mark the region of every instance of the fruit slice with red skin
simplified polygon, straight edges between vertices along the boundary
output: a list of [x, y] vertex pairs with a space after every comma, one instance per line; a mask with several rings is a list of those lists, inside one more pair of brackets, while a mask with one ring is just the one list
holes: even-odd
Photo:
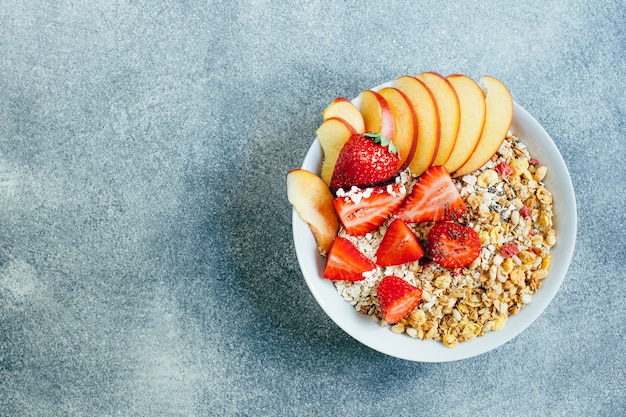
[[393, 141], [395, 129], [393, 114], [387, 102], [379, 93], [372, 90], [364, 90], [359, 94], [360, 104], [360, 110], [364, 120], [365, 132], [377, 132]]
[[339, 223], [333, 205], [333, 197], [327, 185], [316, 175], [308, 171], [301, 169], [293, 169], [287, 175], [287, 185], [288, 199], [302, 220], [308, 224], [316, 241], [319, 250], [321, 254], [326, 254], [328, 251], [339, 230]]
[[381, 266], [388, 266], [399, 265], [419, 260], [424, 255], [424, 251], [421, 246], [417, 237], [410, 227], [401, 220], [397, 218], [392, 221], [388, 227], [376, 253], [376, 263]]
[[394, 324], [399, 322], [415, 309], [421, 301], [422, 293], [421, 289], [396, 276], [390, 275], [383, 278], [379, 284], [377, 291], [378, 302], [384, 319], [388, 324]]
[[429, 255], [436, 263], [446, 268], [452, 269], [464, 267], [470, 264], [480, 255], [481, 247], [480, 237], [477, 232], [470, 228], [453, 222], [442, 222], [434, 225], [429, 232], [427, 239]]
[[434, 96], [428, 87], [421, 81], [414, 77], [405, 75], [398, 78], [392, 82], [393, 86], [403, 92], [412, 104], [417, 120], [417, 140], [416, 149], [412, 159], [409, 163], [409, 167], [413, 175], [421, 175], [432, 163], [437, 153], [440, 139], [440, 130], [439, 111]]
[[418, 180], [410, 194], [396, 213], [396, 216], [407, 223], [413, 223], [431, 221], [439, 221], [452, 220], [457, 218], [464, 214], [467, 209], [460, 195], [447, 170], [442, 166], [434, 166], [427, 169]]
[[415, 77], [425, 83], [433, 94], [437, 103], [440, 120], [440, 125], [441, 129], [439, 145], [434, 159], [431, 165], [443, 165], [447, 160], [455, 145], [459, 126], [460, 114], [460, 108], [458, 98], [455, 89], [446, 78], [440, 74], [435, 72], [424, 72]]
[[322, 114], [323, 119], [326, 120], [335, 117], [342, 119], [349, 123], [357, 133], [362, 133], [365, 131], [364, 120], [359, 110], [351, 101], [344, 97], [335, 98], [323, 111]]
[[459, 128], [455, 145], [448, 159], [444, 165], [449, 172], [454, 172], [466, 162], [473, 152], [480, 138], [483, 129], [486, 111], [485, 101], [483, 93], [479, 85], [472, 79], [466, 75], [458, 74], [452, 74], [447, 77], [448, 81], [452, 84], [457, 94], [459, 101], [460, 113]]
[[379, 93], [387, 102], [392, 112], [394, 119], [395, 132], [393, 141], [398, 148], [400, 159], [398, 166], [398, 171], [404, 170], [408, 166], [414, 155], [417, 143], [417, 120], [412, 106], [405, 94], [393, 87], [382, 88]]
[[377, 133], [353, 134], [340, 151], [330, 183], [330, 189], [334, 193], [340, 188], [348, 189], [353, 186], [364, 187], [386, 182], [396, 175], [399, 162], [399, 157], [396, 146], [386, 138]]
[[353, 127], [349, 123], [342, 119], [336, 117], [332, 117], [324, 121], [315, 132], [322, 148], [324, 154], [320, 174], [320, 178], [329, 186], [337, 159], [341, 150], [345, 144], [353, 134], [357, 133]]
[[475, 171], [481, 167], [493, 156], [504, 140], [511, 125], [514, 107], [512, 97], [508, 89], [502, 82], [495, 78], [488, 76], [483, 76], [478, 82], [486, 92], [485, 97], [486, 113], [485, 120], [481, 136], [474, 150], [468, 160], [457, 170], [453, 173], [454, 177], [459, 177]]
[[326, 264], [323, 275], [324, 278], [331, 280], [359, 281], [364, 279], [363, 273], [370, 271], [376, 268], [375, 264], [361, 253], [354, 245], [351, 241], [343, 237], [336, 237], [329, 251]]
[[336, 197], [332, 202], [338, 217], [346, 232], [352, 236], [360, 236], [370, 232], [381, 226], [402, 203], [406, 195], [403, 188], [395, 183], [382, 186], [371, 187], [367, 189], [360, 189], [363, 193], [362, 197], [356, 203], [351, 196], [344, 196]]

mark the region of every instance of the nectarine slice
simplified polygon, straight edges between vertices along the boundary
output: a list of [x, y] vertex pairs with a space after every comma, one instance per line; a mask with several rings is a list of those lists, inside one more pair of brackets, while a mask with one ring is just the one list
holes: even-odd
[[513, 112], [513, 103], [511, 95], [508, 89], [502, 82], [495, 78], [490, 76], [483, 76], [479, 81], [485, 94], [486, 113], [484, 126], [478, 143], [471, 156], [453, 175], [455, 177], [463, 176], [480, 168], [493, 156], [504, 140], [512, 122]]
[[443, 165], [447, 160], [454, 147], [456, 140], [459, 124], [460, 109], [458, 99], [453, 87], [442, 75], [435, 72], [424, 72], [415, 77], [423, 82], [431, 91], [436, 101], [439, 113], [441, 131], [439, 145], [434, 159], [431, 165]]
[[439, 145], [440, 129], [440, 124], [437, 105], [434, 97], [432, 93], [424, 83], [413, 77], [409, 76], [401, 76], [392, 82], [392, 86], [403, 92], [413, 107], [417, 122], [417, 142], [415, 151], [412, 159], [408, 165], [413, 175], [420, 175], [432, 164]]
[[321, 167], [320, 176], [325, 183], [329, 186], [337, 159], [341, 150], [350, 137], [356, 132], [352, 126], [344, 120], [339, 118], [334, 117], [325, 120], [315, 132], [322, 148], [324, 154]]
[[398, 170], [403, 170], [408, 166], [415, 152], [417, 141], [417, 120], [412, 106], [405, 94], [393, 87], [387, 87], [378, 92], [387, 102], [393, 115], [395, 129], [393, 143], [397, 146], [400, 158], [398, 165]]
[[485, 98], [478, 84], [471, 78], [465, 75], [459, 74], [452, 74], [447, 77], [448, 81], [452, 84], [457, 94], [459, 100], [460, 110], [460, 117], [459, 128], [455, 145], [448, 159], [444, 165], [448, 172], [454, 172], [459, 168], [467, 161], [474, 150], [477, 144], [483, 129], [486, 111]]
[[339, 229], [339, 221], [332, 203], [333, 196], [330, 190], [320, 177], [304, 169], [295, 169], [288, 172], [287, 177], [287, 185], [288, 199], [302, 220], [308, 224], [316, 241], [318, 249], [322, 255], [327, 254]]
[[349, 100], [343, 97], [337, 97], [322, 111], [322, 116], [324, 120], [327, 120], [334, 117], [340, 118], [349, 123], [357, 133], [365, 133], [365, 127], [363, 117], [357, 107]]
[[379, 93], [372, 90], [364, 90], [359, 94], [360, 102], [360, 111], [364, 120], [365, 132], [377, 132], [384, 136], [388, 139], [393, 141], [395, 129], [393, 115], [389, 106], [385, 99]]

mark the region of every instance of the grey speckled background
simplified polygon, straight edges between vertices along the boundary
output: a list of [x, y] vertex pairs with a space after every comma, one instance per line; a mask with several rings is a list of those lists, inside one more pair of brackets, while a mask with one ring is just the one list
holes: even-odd
[[[478, 7], [451, 1], [416, 2], [236, 1], [5, 1], [0, 1], [0, 412], [2, 416], [358, 416], [381, 415], [511, 416], [619, 416], [626, 410], [625, 206], [626, 8], [623, 1], [572, 1], [488, 2]], [[291, 209], [286, 197], [285, 173], [301, 163], [326, 105], [336, 96], [355, 97], [359, 91], [406, 73], [413, 74], [426, 70], [497, 76], [509, 86], [516, 101], [536, 117], [554, 139], [570, 169], [578, 201], [579, 227], [575, 256], [563, 286], [545, 313], [519, 337], [492, 352], [464, 361], [441, 364], [411, 363], [388, 357], [359, 344], [326, 317], [308, 290], [297, 265], [291, 234]]]

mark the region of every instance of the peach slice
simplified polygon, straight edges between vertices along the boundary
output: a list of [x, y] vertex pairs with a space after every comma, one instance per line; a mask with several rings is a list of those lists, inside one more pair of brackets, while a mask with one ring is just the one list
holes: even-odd
[[440, 124], [437, 105], [434, 96], [427, 86], [422, 82], [414, 77], [405, 75], [398, 78], [392, 82], [392, 86], [403, 92], [412, 105], [417, 121], [417, 140], [416, 149], [412, 159], [408, 165], [413, 175], [421, 175], [432, 163], [436, 154], [439, 145], [440, 129]]
[[332, 203], [333, 196], [327, 185], [316, 175], [304, 169], [295, 169], [288, 172], [287, 177], [287, 185], [288, 199], [302, 220], [308, 224], [316, 241], [318, 249], [322, 255], [327, 254], [339, 229], [339, 222]]
[[412, 106], [405, 94], [393, 87], [387, 87], [378, 92], [387, 102], [393, 115], [395, 130], [393, 143], [397, 146], [400, 158], [398, 165], [398, 171], [407, 168], [413, 157], [416, 148], [417, 140], [417, 120]]
[[462, 74], [453, 74], [446, 77], [456, 91], [460, 106], [460, 118], [459, 129], [454, 147], [448, 159], [444, 165], [448, 172], [454, 172], [459, 168], [467, 161], [474, 150], [482, 132], [486, 113], [486, 109], [484, 96], [478, 84], [471, 78]]
[[459, 125], [460, 111], [458, 99], [455, 90], [445, 77], [435, 72], [424, 72], [415, 77], [423, 82], [431, 91], [436, 100], [439, 113], [441, 132], [438, 150], [432, 165], [443, 165], [447, 160], [455, 144]]
[[320, 178], [329, 186], [337, 159], [341, 150], [350, 137], [354, 134], [357, 133], [351, 124], [341, 118], [333, 117], [324, 121], [315, 132], [322, 148], [324, 154], [320, 174]]
[[365, 126], [365, 132], [377, 132], [384, 136], [388, 139], [393, 141], [395, 129], [393, 115], [387, 102], [379, 93], [372, 90], [365, 90], [360, 93], [359, 97], [361, 102], [360, 107], [360, 111], [363, 117]]
[[484, 126], [479, 141], [469, 159], [457, 170], [453, 174], [454, 177], [462, 176], [472, 172], [483, 166], [495, 153], [504, 140], [512, 122], [513, 112], [513, 103], [511, 95], [508, 89], [502, 82], [495, 78], [490, 76], [484, 76], [478, 81], [485, 93], [486, 114]]
[[365, 127], [363, 117], [357, 107], [349, 100], [343, 97], [337, 97], [322, 111], [322, 116], [325, 121], [331, 118], [336, 117], [343, 119], [351, 125], [357, 133], [361, 133], [365, 132]]

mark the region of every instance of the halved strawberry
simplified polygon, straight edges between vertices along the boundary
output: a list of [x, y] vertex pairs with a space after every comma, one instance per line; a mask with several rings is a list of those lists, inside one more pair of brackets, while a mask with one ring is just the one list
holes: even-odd
[[[383, 186], [378, 186], [365, 189], [360, 189], [355, 192], [348, 195], [337, 197], [333, 200], [333, 205], [340, 221], [347, 233], [353, 236], [361, 236], [376, 229], [383, 224], [400, 205], [406, 196], [406, 192], [397, 183], [393, 183]], [[349, 195], [358, 195], [358, 198], [353, 198]]]
[[480, 238], [477, 232], [470, 228], [453, 222], [442, 222], [434, 225], [429, 232], [427, 239], [429, 255], [436, 263], [446, 268], [454, 269], [467, 266], [473, 262], [480, 254], [481, 246]]
[[376, 253], [376, 263], [381, 266], [389, 266], [402, 264], [417, 261], [424, 255], [424, 251], [420, 245], [418, 238], [408, 225], [401, 220], [397, 218], [392, 221], [388, 227]]
[[353, 134], [343, 146], [337, 159], [329, 187], [334, 194], [339, 188], [349, 188], [353, 186], [362, 187], [384, 183], [392, 178], [398, 171], [399, 156], [397, 146], [388, 139], [376, 132], [361, 134]]
[[323, 275], [325, 279], [334, 280], [359, 281], [364, 279], [363, 273], [375, 269], [376, 265], [359, 251], [350, 240], [343, 237], [336, 237], [329, 251], [325, 268]]
[[408, 223], [413, 223], [429, 221], [441, 221], [457, 219], [465, 213], [466, 207], [448, 171], [442, 166], [431, 166], [421, 176], [411, 192], [397, 212], [395, 216]]
[[410, 313], [419, 305], [422, 295], [422, 290], [412, 285], [399, 277], [393, 276], [385, 276], [381, 281], [377, 289], [377, 295], [378, 301], [384, 320], [389, 324], [394, 324], [399, 322]]

